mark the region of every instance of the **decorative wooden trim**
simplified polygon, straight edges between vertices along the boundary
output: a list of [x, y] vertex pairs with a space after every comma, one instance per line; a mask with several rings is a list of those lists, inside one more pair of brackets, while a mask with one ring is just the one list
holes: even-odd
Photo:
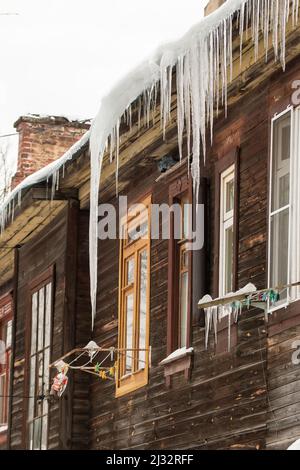
[[[214, 258], [213, 263], [214, 267], [213, 274], [213, 297], [219, 297], [219, 261], [220, 239], [220, 182], [221, 174], [228, 168], [234, 164], [234, 207], [233, 224], [234, 236], [233, 259], [233, 291], [238, 290], [238, 270], [239, 222], [239, 200], [240, 178], [240, 147], [236, 147], [229, 152], [222, 158], [218, 160], [215, 166], [215, 215], [214, 226], [215, 230], [214, 237]], [[218, 332], [222, 334], [218, 334], [218, 342], [215, 346], [215, 354], [222, 354], [228, 352], [228, 318], [224, 317], [218, 324]], [[231, 330], [230, 334], [231, 338], [231, 347], [236, 346], [238, 337], [238, 325], [231, 320]], [[226, 346], [223, 345], [223, 336], [226, 337]]]
[[[178, 289], [174, 288], [174, 286], [178, 279], [178, 265], [174, 240], [174, 214], [170, 213], [170, 237], [168, 243], [168, 310], [167, 333], [167, 355], [168, 355], [177, 348], [178, 314]], [[181, 197], [184, 193], [188, 193], [189, 198], [192, 202], [192, 185], [191, 178], [186, 174], [182, 175], [178, 175], [170, 185], [169, 188], [169, 204], [170, 206], [175, 203], [177, 199]], [[191, 342], [191, 321], [192, 299], [192, 252], [189, 250], [189, 294], [188, 292], [189, 299], [187, 317], [188, 317], [187, 326], [187, 347], [189, 347]]]
[[[77, 258], [78, 240], [78, 220], [79, 202], [75, 199], [70, 199], [68, 203], [68, 207], [66, 233], [67, 238], [64, 269], [65, 276], [64, 297], [63, 333], [62, 350], [63, 354], [75, 347], [75, 335], [76, 327], [75, 323], [76, 317], [75, 313], [76, 303]], [[59, 435], [60, 443], [60, 448], [64, 449], [71, 449], [72, 445], [73, 423], [73, 392], [74, 388], [73, 375], [72, 373], [69, 378], [68, 386], [60, 402], [60, 410], [61, 427]], [[51, 348], [50, 354], [51, 362], [53, 353]]]
[[32, 292], [39, 290], [40, 287], [42, 287], [49, 281], [53, 278], [54, 266], [52, 265], [46, 270], [31, 281], [28, 285], [29, 290]]

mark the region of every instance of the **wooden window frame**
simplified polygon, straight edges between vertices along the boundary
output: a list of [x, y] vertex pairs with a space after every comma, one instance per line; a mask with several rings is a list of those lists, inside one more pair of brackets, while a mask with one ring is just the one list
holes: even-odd
[[234, 165], [234, 196], [233, 231], [233, 237], [234, 241], [233, 246], [233, 291], [237, 291], [238, 285], [237, 279], [238, 273], [238, 232], [239, 226], [238, 222], [239, 212], [239, 172], [240, 148], [236, 147], [226, 154], [224, 157], [217, 161], [215, 168], [215, 215], [214, 226], [215, 230], [214, 239], [214, 270], [213, 297], [219, 297], [219, 276], [220, 264], [219, 260], [220, 256], [220, 230], [221, 208], [221, 174]]
[[[174, 215], [172, 211], [170, 214], [170, 236], [168, 244], [168, 314], [167, 337], [167, 355], [169, 355], [178, 348], [179, 326], [179, 291], [176, 287], [179, 283], [179, 267], [180, 259], [178, 259], [178, 252], [182, 251], [178, 248], [178, 241], [174, 239]], [[192, 202], [192, 182], [190, 176], [184, 175], [176, 179], [169, 187], [169, 204], [170, 208], [174, 203], [181, 203], [181, 198], [187, 195], [191, 204]], [[187, 329], [186, 348], [189, 348], [191, 344], [191, 322], [192, 300], [192, 251], [188, 250], [188, 298], [187, 321]]]
[[[29, 436], [28, 414], [29, 410], [29, 399], [28, 399], [30, 388], [30, 367], [31, 345], [32, 314], [32, 298], [34, 294], [51, 282], [52, 287], [51, 290], [51, 298], [50, 323], [51, 327], [50, 336], [50, 342], [49, 365], [52, 361], [53, 339], [53, 322], [54, 312], [55, 290], [55, 266], [52, 265], [42, 273], [33, 279], [27, 286], [27, 310], [26, 320], [25, 355], [25, 359], [24, 392], [23, 407], [24, 411], [23, 420], [23, 448], [30, 449]], [[50, 411], [49, 406], [48, 411], [47, 445], [48, 449], [49, 435], [49, 417]], [[51, 379], [49, 375], [49, 385], [51, 381]]]
[[[147, 254], [147, 278], [146, 301], [146, 319], [145, 358], [145, 368], [139, 369], [138, 362], [139, 360], [137, 354], [133, 350], [133, 356], [132, 360], [133, 368], [133, 372], [126, 374], [126, 355], [119, 354], [117, 372], [116, 389], [115, 396], [120, 397], [125, 395], [147, 385], [149, 374], [149, 360], [150, 356], [149, 352], [150, 330], [150, 283], [151, 249], [151, 196], [148, 196], [139, 202], [146, 206], [146, 212], [140, 213], [135, 216], [130, 216], [130, 213], [122, 217], [121, 224], [121, 230], [125, 232], [126, 237], [120, 239], [119, 263], [119, 290], [118, 339], [118, 346], [120, 350], [124, 349], [126, 329], [125, 300], [129, 292], [134, 295], [133, 324], [133, 340], [134, 348], [138, 349], [139, 331], [139, 323], [140, 319], [138, 315], [139, 309], [138, 303], [140, 299], [138, 294], [140, 283], [139, 278], [140, 272], [138, 259], [141, 252], [146, 250]], [[147, 238], [142, 238], [128, 243], [127, 235], [129, 226], [133, 228], [147, 220], [148, 224], [148, 229]], [[130, 284], [125, 284], [126, 274], [126, 263], [132, 256], [135, 260], [134, 269], [134, 282]]]
[[[5, 376], [4, 393], [5, 397], [0, 397], [2, 403], [1, 404], [2, 408], [1, 413], [4, 413], [4, 422], [0, 423], [3, 426], [8, 425], [9, 401], [9, 387], [11, 368], [11, 360], [12, 344], [13, 338], [11, 338], [11, 344], [7, 347], [5, 352], [6, 358], [6, 364], [0, 364], [0, 376]], [[7, 312], [3, 312], [0, 316], [0, 339], [2, 336], [2, 331], [3, 325], [13, 320], [13, 300], [12, 295], [10, 292], [0, 297], [0, 314], [2, 308], [3, 310], [6, 306], [10, 306]]]
[[[292, 149], [294, 144], [294, 107], [289, 106], [282, 111], [277, 113], [271, 118], [270, 141], [270, 155], [268, 173], [269, 188], [268, 195], [268, 241], [267, 264], [267, 284], [269, 288], [272, 287], [270, 281], [271, 275], [271, 271], [270, 267], [271, 263], [271, 224], [272, 218], [288, 209], [289, 218], [288, 231], [288, 242], [287, 265], [287, 284], [290, 280], [291, 238], [291, 167], [293, 155]], [[276, 210], [272, 211], [273, 180], [273, 159], [274, 157], [273, 152], [274, 124], [290, 112], [290, 150], [289, 173], [289, 200], [288, 204]], [[283, 302], [279, 302], [272, 306], [268, 303], [268, 311], [271, 312], [287, 307], [289, 303], [289, 290], [287, 290], [287, 296]]]
[[[233, 222], [233, 271], [232, 290], [235, 291], [238, 289], [238, 243], [239, 221], [239, 184], [240, 162], [240, 147], [235, 147], [217, 160], [215, 167], [215, 193], [214, 204], [215, 208], [214, 229], [214, 255], [213, 264], [214, 268], [213, 273], [213, 297], [219, 297], [220, 287], [220, 232], [221, 210], [221, 177], [224, 172], [234, 165], [234, 199]], [[224, 316], [218, 324], [218, 331], [221, 335], [220, 340], [215, 346], [215, 354], [231, 353], [228, 350], [228, 318]], [[231, 350], [237, 345], [238, 339], [238, 325], [231, 320], [231, 329], [230, 334]]]
[[[226, 258], [227, 258], [225, 234], [227, 229], [231, 228], [234, 236], [234, 208], [227, 212], [225, 207], [226, 201], [225, 201], [227, 194], [227, 183], [233, 181], [233, 187], [235, 180], [235, 165], [233, 164], [220, 174], [220, 215], [219, 228], [220, 232], [219, 237], [219, 296], [221, 297], [227, 294], [226, 289]], [[232, 277], [233, 277], [234, 259], [232, 259]], [[233, 289], [233, 278], [232, 280], [232, 287], [231, 292]]]

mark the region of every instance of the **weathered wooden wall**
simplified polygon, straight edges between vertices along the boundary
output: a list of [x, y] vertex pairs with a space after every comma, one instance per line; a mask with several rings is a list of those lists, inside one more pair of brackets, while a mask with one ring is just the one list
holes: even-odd
[[[151, 240], [151, 255], [150, 344], [152, 348], [152, 365], [147, 386], [116, 400], [114, 383], [90, 378], [81, 372], [72, 373], [67, 395], [69, 402], [64, 406], [65, 399], [51, 406], [50, 433], [50, 448], [136, 449], [241, 449], [286, 448], [289, 443], [300, 435], [298, 410], [300, 383], [300, 368], [290, 362], [294, 340], [300, 337], [299, 304], [278, 312], [266, 325], [262, 313], [257, 310], [244, 311], [239, 321], [237, 345], [229, 352], [217, 353], [212, 335], [207, 352], [204, 347], [204, 330], [198, 325], [193, 325], [192, 338], [194, 357], [190, 381], [186, 380], [181, 372], [172, 378], [171, 388], [166, 387], [163, 368], [158, 364], [167, 354], [167, 300], [168, 240]], [[118, 329], [119, 241], [100, 241], [98, 262], [99, 270], [97, 312], [94, 333], [90, 334], [90, 315], [88, 269], [88, 212], [77, 212], [73, 207], [72, 224], [63, 211], [48, 227], [46, 231], [20, 249], [16, 349], [14, 377], [11, 447], [22, 448], [22, 416], [24, 376], [24, 328], [26, 289], [27, 283], [51, 264], [56, 264], [55, 318], [54, 323], [52, 358], [58, 358], [71, 344], [82, 346], [92, 337], [101, 346], [117, 346]], [[300, 67], [292, 61], [284, 74], [280, 71], [238, 102], [230, 107], [227, 119], [220, 117], [215, 125], [214, 142], [203, 171], [209, 182], [209, 217], [208, 244], [210, 251], [207, 273], [210, 292], [214, 292], [217, 279], [217, 251], [216, 176], [220, 163], [239, 147], [238, 181], [239, 185], [237, 237], [236, 281], [238, 288], [252, 281], [260, 289], [267, 285], [267, 259], [268, 173], [270, 130], [270, 119], [274, 112], [284, 109], [290, 100], [291, 81], [300, 76]], [[123, 162], [120, 187], [125, 187], [129, 200], [134, 202], [151, 191], [155, 203], [168, 202], [168, 178], [163, 178], [156, 182], [158, 175], [155, 160], [157, 149], [176, 150], [176, 131], [173, 127], [168, 144], [164, 148], [157, 130], [146, 142], [143, 132], [134, 140], [135, 154], [129, 141], [124, 146], [127, 154], [134, 157]], [[103, 193], [111, 196], [114, 183], [113, 171], [110, 167], [109, 188], [102, 188]], [[88, 197], [88, 180], [81, 187], [85, 202]], [[102, 200], [116, 204], [116, 198]], [[77, 275], [67, 273], [71, 266]], [[139, 166], [135, 166], [135, 157], [140, 159]], [[72, 233], [76, 233], [77, 241], [72, 240]], [[76, 315], [72, 319], [72, 307]]]
[[[24, 429], [24, 422], [26, 418], [23, 414], [25, 389], [24, 373], [28, 366], [25, 362], [25, 339], [29, 333], [25, 329], [28, 310], [28, 284], [35, 278], [51, 266], [55, 264], [55, 287], [52, 346], [51, 357], [56, 358], [62, 356], [62, 341], [65, 286], [65, 263], [66, 241], [66, 211], [63, 211], [41, 235], [19, 249], [18, 284], [17, 311], [15, 312], [16, 330], [14, 374], [12, 407], [11, 440], [10, 445], [12, 449], [24, 448], [27, 444]], [[51, 406], [49, 425], [49, 448], [59, 448], [60, 420], [59, 401]]]
[[[75, 336], [75, 347], [84, 347], [90, 339], [91, 329], [89, 277], [88, 240], [89, 211], [80, 211], [78, 218], [78, 241], [77, 264], [76, 301], [76, 314], [74, 322]], [[90, 403], [89, 388], [90, 379], [88, 374], [80, 372], [73, 374], [73, 395], [72, 436], [72, 449], [87, 449], [89, 441], [89, 434], [88, 430]]]
[[[54, 266], [54, 298], [52, 334], [51, 361], [54, 361], [77, 344], [81, 345], [86, 344], [89, 333], [86, 320], [88, 316], [84, 311], [89, 310], [87, 280], [87, 261], [85, 249], [86, 245], [87, 217], [86, 213], [79, 213], [77, 200], [70, 200], [67, 207], [34, 239], [19, 249], [17, 308], [15, 312], [16, 326], [16, 337], [11, 425], [11, 438], [10, 447], [14, 449], [25, 448], [27, 444], [24, 410], [26, 397], [24, 397], [26, 388], [24, 378], [29, 365], [25, 363], [25, 341], [30, 332], [26, 331], [26, 315], [30, 314], [28, 307], [28, 285], [35, 278], [47, 270], [50, 266]], [[49, 439], [48, 444], [50, 449], [60, 448], [66, 449], [87, 447], [82, 433], [86, 428], [88, 411], [87, 398], [88, 388], [83, 384], [84, 380], [79, 383], [71, 377], [67, 390], [61, 399], [50, 404], [49, 421]]]
[[[121, 398], [114, 398], [114, 385], [96, 380], [91, 383], [90, 448], [113, 449], [137, 448], [142, 449], [187, 448], [210, 449], [262, 449], [278, 445], [274, 437], [271, 407], [289, 406], [290, 417], [286, 422], [290, 429], [287, 435], [291, 437], [299, 436], [298, 417], [291, 414], [297, 409], [299, 383], [295, 381], [295, 370], [290, 365], [291, 340], [297, 337], [299, 327], [294, 326], [282, 333], [280, 338], [275, 335], [268, 339], [268, 326], [261, 311], [252, 309], [244, 312], [238, 324], [238, 343], [229, 353], [217, 354], [211, 337], [208, 351], [204, 349], [204, 329], [194, 324], [192, 345], [195, 349], [191, 380], [187, 383], [182, 374], [173, 378], [171, 389], [166, 388], [162, 367], [158, 364], [166, 355], [167, 307], [167, 241], [151, 240], [151, 287], [150, 342], [152, 349], [152, 366], [150, 372], [149, 385]], [[229, 118], [219, 119], [215, 126], [214, 142], [204, 171], [210, 182], [209, 229], [210, 263], [207, 269], [212, 293], [216, 277], [215, 260], [217, 249], [215, 239], [215, 184], [218, 162], [239, 146], [239, 167], [238, 174], [239, 188], [238, 209], [237, 288], [251, 282], [261, 289], [267, 285], [267, 234], [269, 127], [274, 102], [281, 106], [286, 106], [272, 90], [273, 85], [280, 77], [289, 77], [289, 71], [300, 74], [300, 69], [292, 64], [284, 76], [280, 73], [271, 81], [265, 84], [229, 110]], [[95, 329], [95, 339], [101, 346], [117, 345], [118, 277], [118, 242], [100, 242], [99, 259], [99, 283], [98, 308]], [[148, 179], [134, 178], [128, 193], [132, 200], [151, 189], [154, 202], [167, 202], [168, 186], [162, 181], [155, 183], [158, 174], [155, 167], [148, 166]], [[285, 398], [285, 376], [283, 372], [286, 368], [291, 383], [288, 387], [289, 398]], [[278, 414], [279, 419], [286, 412], [284, 407]], [[282, 399], [281, 406], [275, 401], [280, 395]], [[286, 355], [280, 353], [282, 347], [287, 349]], [[280, 311], [281, 319], [286, 311]], [[278, 365], [272, 365], [278, 359]]]

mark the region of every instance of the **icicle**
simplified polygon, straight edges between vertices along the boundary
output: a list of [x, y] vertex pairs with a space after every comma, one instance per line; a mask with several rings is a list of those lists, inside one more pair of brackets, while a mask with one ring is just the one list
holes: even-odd
[[244, 14], [245, 4], [243, 3], [241, 7], [239, 22], [239, 26], [240, 44], [240, 68], [241, 70], [242, 62], [242, 57], [243, 41], [244, 23]]
[[212, 312], [212, 308], [206, 308], [208, 309], [204, 309], [205, 315], [205, 348], [207, 349], [208, 347], [208, 343], [209, 333], [211, 326]]
[[178, 136], [178, 145], [179, 149], [180, 161], [182, 160], [182, 145], [184, 125], [184, 84], [183, 75], [184, 77], [183, 57], [179, 57], [178, 60], [176, 71], [177, 96], [177, 114]]
[[212, 313], [213, 318], [214, 330], [214, 334], [215, 344], [217, 344], [218, 339], [217, 335], [218, 331], [218, 307], [212, 307], [213, 311], [213, 315]]

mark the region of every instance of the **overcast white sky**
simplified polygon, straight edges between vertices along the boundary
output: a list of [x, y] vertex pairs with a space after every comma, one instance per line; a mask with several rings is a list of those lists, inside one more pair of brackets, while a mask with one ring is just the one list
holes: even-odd
[[18, 13], [18, 16], [0, 16], [0, 135], [13, 131], [13, 123], [21, 114], [32, 113], [71, 115], [71, 117], [90, 118], [96, 114], [99, 104], [101, 95], [108, 91], [112, 84], [155, 49], [161, 43], [179, 37], [203, 16], [203, 9], [208, 0], [16, 0], [0, 0], [0, 13]]

